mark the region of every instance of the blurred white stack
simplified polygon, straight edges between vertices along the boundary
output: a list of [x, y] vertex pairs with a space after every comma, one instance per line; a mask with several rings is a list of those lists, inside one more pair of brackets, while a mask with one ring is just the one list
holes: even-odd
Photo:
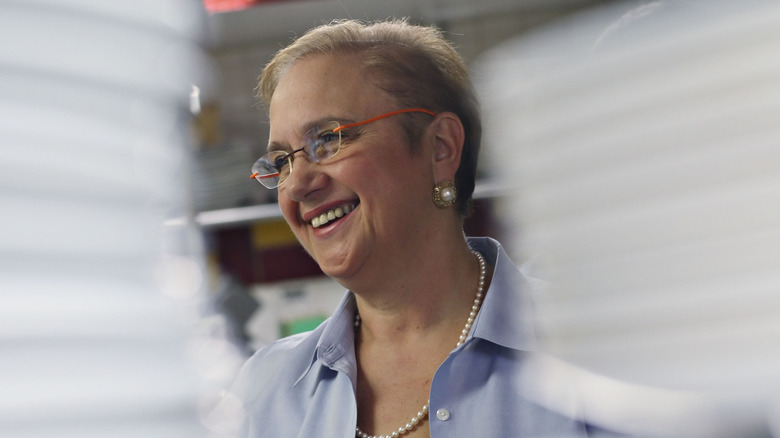
[[[706, 418], [742, 424], [753, 435], [780, 434], [780, 228], [780, 2], [752, 1], [664, 1], [624, 2], [586, 14], [500, 46], [482, 60], [479, 68], [487, 134], [485, 151], [515, 189], [504, 210], [516, 234], [512, 246], [519, 250], [518, 259], [531, 260], [549, 287], [536, 295], [544, 349], [562, 360], [620, 382], [703, 395], [725, 409]], [[731, 436], [728, 427], [672, 430], [662, 423], [672, 418], [655, 418], [646, 435]], [[596, 398], [613, 405], [631, 406], [631, 400], [609, 399], [616, 395], [603, 390]], [[689, 414], [683, 410], [667, 413], [682, 418]]]
[[265, 189], [247, 176], [247, 162], [251, 166], [257, 158], [250, 147], [246, 145], [234, 143], [199, 148], [195, 154], [194, 167], [194, 174], [198, 176], [193, 181], [194, 206], [197, 211], [206, 211], [240, 207], [259, 204], [270, 201], [274, 193]]
[[197, 417], [198, 376], [193, 368], [184, 315], [176, 300], [194, 302], [200, 290], [200, 261], [184, 227], [166, 235], [161, 223], [171, 215], [184, 215], [187, 207], [189, 129], [188, 96], [192, 85], [204, 80], [205, 58], [197, 43], [205, 17], [199, 2], [176, 0], [121, 1], [85, 0], [6, 0], [0, 3], [0, 27], [3, 37], [0, 54], [0, 209], [0, 434], [4, 437], [205, 437]]

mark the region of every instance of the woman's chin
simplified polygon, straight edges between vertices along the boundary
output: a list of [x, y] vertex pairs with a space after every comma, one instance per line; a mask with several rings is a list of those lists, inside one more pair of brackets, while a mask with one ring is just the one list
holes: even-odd
[[326, 266], [320, 265], [321, 270], [329, 277], [333, 279], [342, 284], [352, 276], [354, 273], [345, 266]]
[[323, 254], [318, 254], [314, 257], [320, 268], [324, 274], [338, 281], [343, 278], [349, 277], [354, 269], [348, 258], [343, 254], [330, 254], [327, 253]]

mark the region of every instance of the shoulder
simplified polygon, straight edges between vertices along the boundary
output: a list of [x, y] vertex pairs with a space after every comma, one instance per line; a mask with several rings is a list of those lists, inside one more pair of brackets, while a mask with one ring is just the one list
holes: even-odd
[[[225, 392], [205, 420], [207, 425], [212, 429], [227, 436], [243, 437], [258, 436], [294, 436], [293, 428], [305, 414], [308, 404], [307, 396], [296, 385], [312, 366], [315, 362], [317, 347], [323, 325], [313, 331], [295, 335], [278, 340], [255, 352], [243, 365], [229, 390]], [[262, 434], [258, 435], [258, 430], [264, 430]]]
[[274, 364], [292, 362], [305, 358], [307, 355], [309, 360], [316, 347], [320, 331], [319, 328], [312, 331], [297, 334], [277, 340], [255, 352], [246, 362], [244, 368], [268, 367]]
[[354, 299], [351, 293], [347, 292], [334, 313], [314, 330], [280, 339], [260, 349], [249, 358], [242, 367], [232, 386], [231, 392], [246, 404], [262, 399], [265, 394], [290, 389], [300, 381], [320, 358], [322, 349], [328, 351], [328, 346], [335, 342], [341, 342], [343, 333], [352, 329], [352, 316], [354, 312]]
[[324, 324], [312, 331], [295, 335], [278, 340], [264, 347], [256, 352], [245, 362], [233, 384], [230, 392], [237, 397], [245, 404], [251, 404], [259, 399], [266, 393], [275, 393], [279, 389], [292, 387], [295, 383], [309, 368], [315, 360], [317, 346]]

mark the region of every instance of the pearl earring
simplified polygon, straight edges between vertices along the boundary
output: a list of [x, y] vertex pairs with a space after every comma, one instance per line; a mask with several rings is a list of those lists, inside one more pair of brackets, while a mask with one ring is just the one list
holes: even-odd
[[436, 184], [434, 187], [433, 201], [437, 208], [444, 209], [450, 207], [454, 203], [457, 198], [457, 192], [454, 185], [451, 181], [445, 180]]

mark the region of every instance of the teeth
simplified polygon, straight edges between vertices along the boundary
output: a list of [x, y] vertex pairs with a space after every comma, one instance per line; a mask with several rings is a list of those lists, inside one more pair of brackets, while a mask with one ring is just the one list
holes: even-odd
[[346, 204], [341, 206], [334, 209], [328, 211], [316, 217], [311, 220], [311, 224], [314, 228], [318, 228], [325, 225], [330, 222], [336, 219], [344, 216], [350, 212], [354, 209], [356, 205], [350, 204]]

